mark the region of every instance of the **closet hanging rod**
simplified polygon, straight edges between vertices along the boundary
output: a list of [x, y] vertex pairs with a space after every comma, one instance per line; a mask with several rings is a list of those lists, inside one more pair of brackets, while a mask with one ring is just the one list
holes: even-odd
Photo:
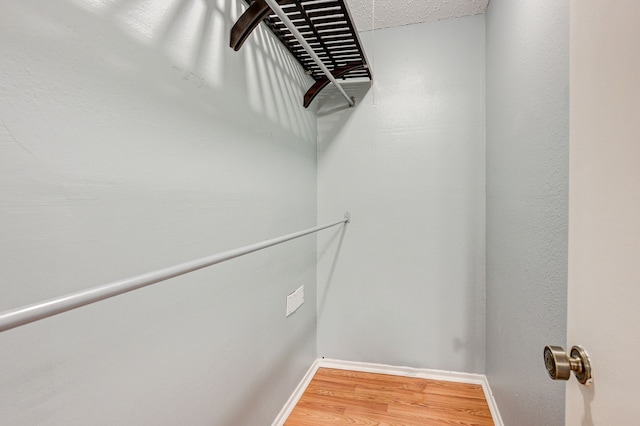
[[351, 107], [355, 105], [354, 99], [348, 95], [337, 80], [311, 47], [285, 13], [276, 0], [264, 0], [271, 9], [281, 20], [304, 49], [311, 57], [326, 76], [334, 85], [345, 98]]
[[66, 295], [0, 313], [0, 332], [14, 328], [103, 300], [112, 297], [179, 276], [269, 247], [335, 226], [348, 223], [351, 215], [347, 211], [342, 220], [332, 223], [307, 229], [290, 234], [205, 257], [158, 270], [146, 273]]

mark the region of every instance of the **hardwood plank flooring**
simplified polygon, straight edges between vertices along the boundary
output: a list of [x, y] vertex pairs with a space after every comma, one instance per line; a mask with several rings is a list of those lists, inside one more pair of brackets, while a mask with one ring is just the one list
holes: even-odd
[[481, 385], [468, 384], [334, 369], [320, 368], [317, 372], [287, 420], [284, 426], [319, 426], [342, 425], [414, 426], [423, 425], [494, 426], [492, 419]]

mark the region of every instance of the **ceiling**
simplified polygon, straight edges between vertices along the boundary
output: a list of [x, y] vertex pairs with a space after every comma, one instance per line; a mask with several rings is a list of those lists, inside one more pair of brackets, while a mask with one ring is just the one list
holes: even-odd
[[[346, 0], [357, 29], [361, 31], [420, 23], [485, 13], [489, 0]], [[372, 12], [375, 12], [375, 27], [373, 23]]]

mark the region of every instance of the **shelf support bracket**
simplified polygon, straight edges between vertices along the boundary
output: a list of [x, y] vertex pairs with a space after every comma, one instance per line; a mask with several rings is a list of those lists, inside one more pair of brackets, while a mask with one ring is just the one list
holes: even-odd
[[[234, 51], [238, 51], [252, 32], [267, 16], [274, 12], [264, 0], [256, 0], [251, 4], [239, 18], [231, 29], [230, 46]], [[278, 0], [279, 4], [291, 3], [291, 0]]]
[[[317, 80], [307, 91], [304, 96], [304, 100], [303, 104], [305, 108], [309, 107], [309, 106], [315, 98], [330, 82], [329, 78], [327, 76], [323, 76], [323, 77]], [[357, 69], [364, 68], [364, 64], [347, 64], [347, 65], [335, 68], [331, 73], [335, 79], [340, 78], [348, 73]]]

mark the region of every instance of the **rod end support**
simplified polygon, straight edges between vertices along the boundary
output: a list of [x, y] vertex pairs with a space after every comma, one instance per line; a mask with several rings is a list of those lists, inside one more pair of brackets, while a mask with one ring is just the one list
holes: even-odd
[[349, 211], [346, 211], [344, 214], [345, 223], [350, 223], [351, 219], [351, 215]]
[[352, 108], [356, 106], [356, 101], [355, 96], [351, 96], [350, 98], [351, 100], [351, 104], [349, 106]]

